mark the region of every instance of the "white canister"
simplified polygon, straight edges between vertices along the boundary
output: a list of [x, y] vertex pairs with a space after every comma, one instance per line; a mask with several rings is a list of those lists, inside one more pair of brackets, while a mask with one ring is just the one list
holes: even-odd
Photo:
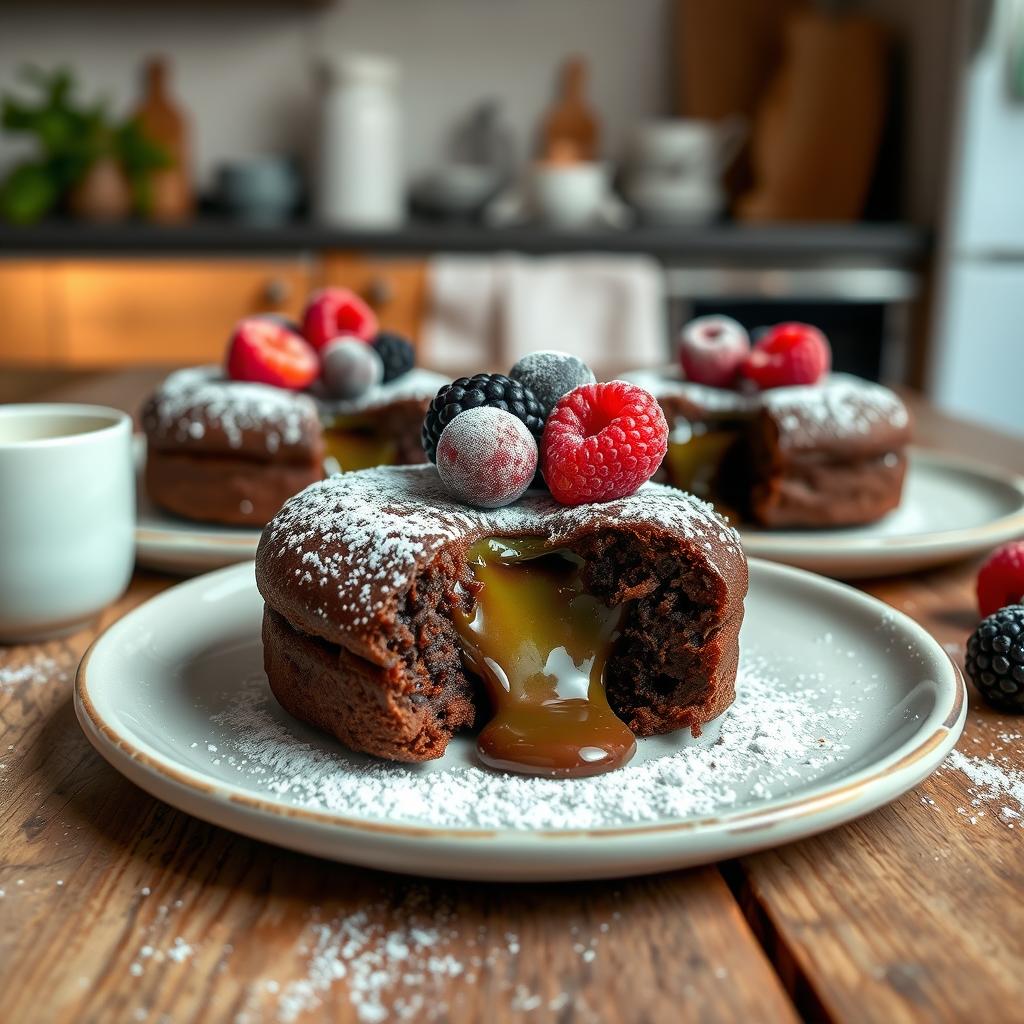
[[385, 228], [397, 226], [405, 219], [404, 180], [401, 151], [401, 119], [398, 94], [399, 69], [396, 63], [385, 58], [349, 53], [321, 61], [321, 110], [315, 212], [321, 222], [356, 228]]

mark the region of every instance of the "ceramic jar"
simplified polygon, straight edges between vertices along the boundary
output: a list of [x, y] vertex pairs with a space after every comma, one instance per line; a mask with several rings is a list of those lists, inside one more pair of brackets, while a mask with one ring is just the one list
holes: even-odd
[[322, 61], [320, 68], [320, 119], [315, 210], [318, 219], [326, 223], [359, 228], [389, 228], [400, 224], [405, 216], [401, 144], [401, 115], [398, 95], [399, 67], [389, 59], [351, 53]]

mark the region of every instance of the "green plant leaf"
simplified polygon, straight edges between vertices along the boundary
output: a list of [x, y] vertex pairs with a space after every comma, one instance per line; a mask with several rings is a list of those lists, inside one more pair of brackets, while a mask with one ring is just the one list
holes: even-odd
[[48, 168], [44, 163], [21, 163], [12, 170], [0, 185], [0, 217], [13, 223], [28, 224], [36, 222], [53, 209], [59, 199], [60, 193]]

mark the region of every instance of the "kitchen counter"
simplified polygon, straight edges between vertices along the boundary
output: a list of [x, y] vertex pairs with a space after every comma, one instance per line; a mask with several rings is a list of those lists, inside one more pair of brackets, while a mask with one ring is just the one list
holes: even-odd
[[702, 227], [639, 226], [623, 230], [603, 229], [560, 230], [530, 226], [502, 228], [417, 222], [389, 231], [356, 231], [303, 222], [263, 227], [208, 217], [180, 225], [159, 225], [140, 222], [93, 224], [53, 221], [29, 227], [0, 226], [0, 258], [29, 255], [222, 254], [276, 253], [309, 250], [337, 250], [401, 254], [519, 252], [539, 255], [577, 252], [644, 253], [674, 264], [702, 264], [812, 266], [830, 265], [883, 266], [909, 269], [921, 266], [931, 251], [930, 233], [923, 228], [901, 223], [747, 225], [724, 223]]

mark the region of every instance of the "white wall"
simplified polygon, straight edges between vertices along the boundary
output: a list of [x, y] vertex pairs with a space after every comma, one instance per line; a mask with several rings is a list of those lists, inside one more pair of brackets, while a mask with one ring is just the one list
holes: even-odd
[[[174, 91], [193, 118], [195, 163], [201, 184], [208, 184], [214, 167], [226, 157], [265, 152], [305, 152], [315, 124], [311, 67], [318, 52], [364, 49], [394, 56], [403, 64], [408, 170], [415, 174], [438, 158], [446, 131], [478, 98], [501, 97], [522, 153], [526, 152], [552, 91], [555, 70], [563, 57], [578, 51], [591, 59], [593, 104], [603, 120], [607, 152], [618, 154], [631, 124], [640, 117], [667, 112], [670, 106], [671, 0], [346, 0], [320, 11], [252, 5], [148, 4], [5, 6], [0, 13], [0, 89], [11, 85], [18, 65], [28, 60], [47, 66], [66, 61], [79, 72], [85, 96], [107, 95], [117, 110], [128, 110], [136, 97], [138, 64], [154, 51], [170, 54], [175, 65]], [[17, 151], [0, 136], [0, 166], [12, 161]]]

